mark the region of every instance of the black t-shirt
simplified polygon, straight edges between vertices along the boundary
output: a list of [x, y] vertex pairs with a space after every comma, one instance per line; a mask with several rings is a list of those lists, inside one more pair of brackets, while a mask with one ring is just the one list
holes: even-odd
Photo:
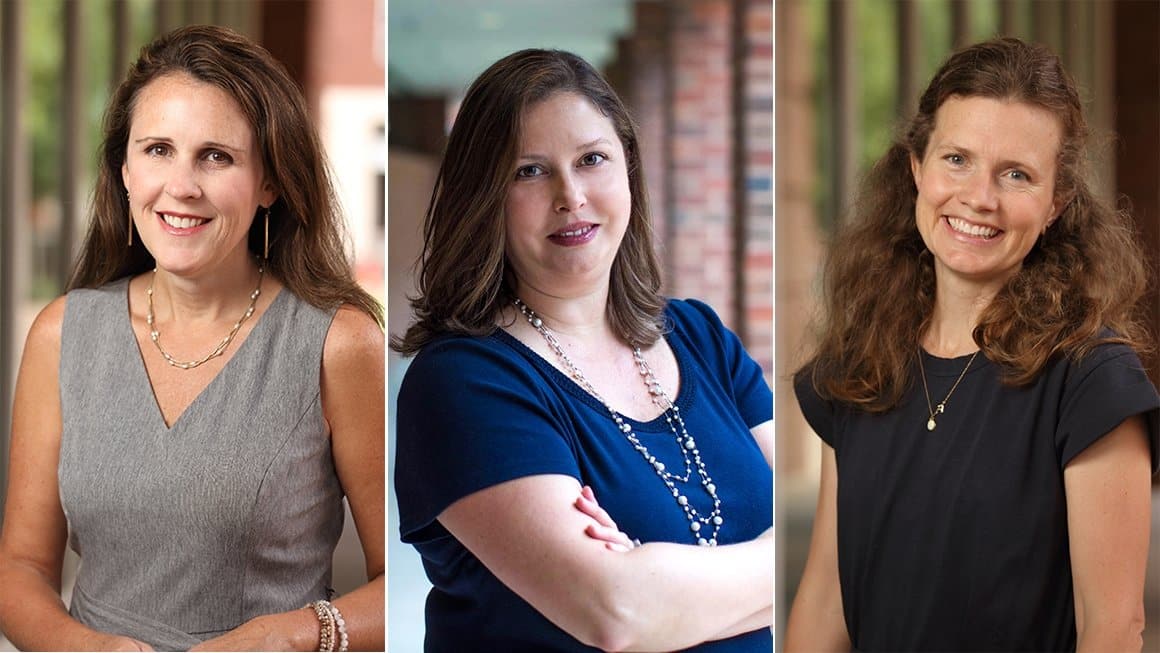
[[[1076, 636], [1063, 471], [1069, 461], [1129, 416], [1145, 414], [1154, 472], [1160, 455], [1160, 432], [1157, 425], [1159, 398], [1135, 353], [1122, 345], [1100, 345], [1080, 363], [1063, 358], [1050, 363], [1031, 386], [1016, 388], [1001, 384], [999, 368], [980, 354], [955, 389], [933, 431], [926, 429], [929, 411], [916, 364], [910, 388], [898, 406], [884, 414], [872, 414], [820, 398], [806, 377], [794, 385], [802, 411], [812, 428], [835, 450], [838, 471], [837, 526], [840, 583], [847, 628], [856, 651], [1074, 651]], [[942, 359], [922, 353], [932, 404], [945, 397], [971, 357]]]

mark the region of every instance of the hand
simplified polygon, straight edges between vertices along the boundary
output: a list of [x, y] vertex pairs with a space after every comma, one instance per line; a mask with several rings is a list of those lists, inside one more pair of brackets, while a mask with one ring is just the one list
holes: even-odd
[[593, 539], [605, 542], [605, 546], [610, 550], [620, 552], [626, 552], [640, 545], [638, 541], [632, 540], [624, 533], [619, 530], [616, 524], [604, 509], [598, 505], [591, 487], [584, 486], [579, 497], [575, 501], [575, 507], [583, 513], [594, 519], [598, 523], [588, 525], [584, 533]]
[[101, 651], [155, 651], [150, 645], [126, 636], [110, 634], [104, 634], [94, 641], [92, 650]]
[[289, 641], [280, 636], [279, 631], [273, 628], [267, 616], [260, 616], [246, 622], [234, 629], [211, 639], [204, 641], [188, 650], [191, 651], [281, 651], [294, 650]]

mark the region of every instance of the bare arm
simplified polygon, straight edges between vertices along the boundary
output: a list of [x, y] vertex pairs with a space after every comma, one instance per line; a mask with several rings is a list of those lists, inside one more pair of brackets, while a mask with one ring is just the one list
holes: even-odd
[[773, 465], [773, 454], [775, 446], [775, 431], [773, 421], [769, 420], [758, 425], [752, 428], [751, 431], [772, 473]]
[[1064, 485], [1067, 503], [1069, 538], [1079, 652], [1141, 651], [1144, 623], [1143, 589], [1149, 540], [1150, 510], [1150, 455], [1145, 426], [1141, 416], [1132, 416], [1070, 461], [1064, 471]]
[[62, 563], [67, 539], [67, 524], [59, 498], [57, 468], [61, 436], [58, 368], [65, 299], [60, 297], [39, 313], [28, 335], [16, 385], [13, 416], [8, 493], [0, 544], [0, 595], [0, 627], [15, 646], [25, 650], [149, 650], [147, 646], [132, 639], [99, 632], [81, 624], [70, 617], [60, 597]]
[[761, 610], [768, 611], [772, 598], [773, 538], [765, 536], [750, 542], [712, 548], [666, 543], [649, 543], [626, 552], [612, 551], [603, 539], [585, 534], [595, 520], [573, 506], [581, 490], [575, 479], [559, 475], [538, 475], [513, 480], [476, 492], [453, 503], [439, 517], [440, 522], [474, 554], [505, 584], [555, 624], [582, 642], [607, 650], [665, 651], [683, 648], [708, 640]]
[[823, 444], [821, 480], [817, 507], [806, 565], [790, 611], [785, 638], [785, 651], [822, 652], [850, 651], [851, 644], [844, 617], [839, 579], [837, 547], [837, 471], [834, 451], [830, 446]]
[[[369, 317], [353, 308], [343, 306], [336, 314], [323, 349], [322, 396], [324, 415], [331, 429], [332, 449], [339, 480], [347, 496], [364, 554], [369, 582], [332, 602], [341, 611], [349, 637], [349, 650], [383, 650], [385, 646], [384, 511], [385, 482], [384, 469], [385, 409], [385, 339], [382, 331]], [[231, 632], [203, 643], [192, 650], [316, 650], [319, 643], [319, 622], [313, 610], [304, 608], [255, 618]]]
[[[769, 606], [764, 606], [715, 635], [712, 639], [724, 639], [762, 628], [771, 628], [773, 622], [772, 599], [771, 595]], [[751, 431], [770, 469], [772, 476], [773, 460], [773, 454], [775, 443], [775, 431], [772, 419], [752, 427]], [[772, 526], [764, 535], [772, 538], [774, 534]], [[771, 557], [769, 565], [775, 564]]]

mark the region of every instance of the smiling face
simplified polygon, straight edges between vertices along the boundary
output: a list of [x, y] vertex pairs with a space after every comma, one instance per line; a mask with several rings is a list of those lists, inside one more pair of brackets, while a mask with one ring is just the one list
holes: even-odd
[[183, 75], [166, 75], [153, 80], [140, 91], [134, 105], [122, 177], [130, 198], [130, 211], [143, 243], [155, 259], [159, 268], [182, 276], [196, 277], [230, 263], [244, 261], [247, 254], [247, 236], [258, 206], [269, 206], [276, 197], [271, 185], [266, 182], [261, 158], [251, 128], [236, 102], [224, 90]]
[[949, 275], [995, 291], [1017, 271], [1037, 240], [1063, 208], [1055, 194], [1056, 169], [1062, 134], [1058, 120], [1048, 111], [1025, 103], [980, 97], [950, 97], [939, 108], [922, 162], [912, 157], [911, 164], [917, 191], [915, 215], [917, 227], [925, 244], [934, 256], [936, 275], [941, 281]]
[[558, 298], [588, 292], [602, 284], [607, 285], [611, 267], [629, 222], [631, 202], [625, 152], [612, 122], [581, 95], [561, 91], [527, 108], [523, 116], [516, 163], [505, 202], [506, 256], [517, 278], [517, 295], [525, 285]]

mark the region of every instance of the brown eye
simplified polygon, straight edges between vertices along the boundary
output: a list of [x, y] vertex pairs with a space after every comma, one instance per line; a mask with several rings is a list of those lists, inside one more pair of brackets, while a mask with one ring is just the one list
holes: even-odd
[[226, 165], [233, 162], [232, 156], [220, 150], [214, 150], [209, 152], [205, 156], [206, 160], [215, 164]]

